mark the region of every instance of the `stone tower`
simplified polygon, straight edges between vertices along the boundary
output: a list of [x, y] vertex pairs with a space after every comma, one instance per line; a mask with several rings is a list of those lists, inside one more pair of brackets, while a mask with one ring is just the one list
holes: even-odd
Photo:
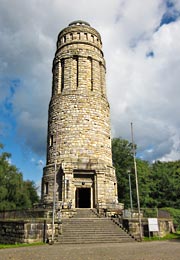
[[105, 77], [106, 69], [105, 62], [102, 50], [101, 35], [85, 21], [76, 21], [71, 23], [59, 33], [57, 41], [57, 48], [52, 69], [53, 76], [52, 85], [52, 96], [49, 104], [48, 121], [47, 152], [47, 161], [44, 169], [42, 181], [42, 200], [45, 205], [52, 205], [53, 197], [53, 191], [55, 191], [56, 203], [63, 204], [64, 208], [70, 201], [73, 208], [114, 208], [117, 203], [117, 184], [115, 171], [112, 165], [111, 140], [110, 131], [110, 117], [109, 104], [107, 100], [106, 93]]

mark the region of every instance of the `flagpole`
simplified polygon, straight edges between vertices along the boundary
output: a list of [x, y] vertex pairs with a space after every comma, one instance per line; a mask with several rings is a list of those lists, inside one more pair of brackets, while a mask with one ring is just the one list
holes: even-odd
[[136, 157], [135, 150], [134, 139], [133, 128], [133, 124], [131, 121], [131, 136], [132, 140], [133, 152], [134, 165], [135, 175], [136, 189], [137, 199], [138, 213], [139, 227], [140, 237], [140, 241], [142, 241], [142, 223], [141, 219], [140, 204], [139, 194], [138, 179], [137, 170]]

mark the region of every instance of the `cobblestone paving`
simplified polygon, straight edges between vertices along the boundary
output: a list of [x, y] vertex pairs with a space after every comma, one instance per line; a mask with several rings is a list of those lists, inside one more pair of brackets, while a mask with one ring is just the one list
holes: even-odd
[[111, 244], [73, 245], [50, 245], [27, 247], [22, 248], [2, 249], [0, 251], [0, 260], [39, 260], [53, 260], [57, 259], [62, 260], [116, 260], [114, 259], [121, 260], [180, 260], [180, 241], [158, 241], [156, 242], [128, 243], [115, 244]]

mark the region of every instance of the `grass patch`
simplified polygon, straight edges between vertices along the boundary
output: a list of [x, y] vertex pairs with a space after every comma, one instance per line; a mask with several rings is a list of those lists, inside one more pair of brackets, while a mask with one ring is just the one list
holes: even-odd
[[32, 244], [24, 243], [10, 244], [0, 244], [0, 249], [11, 248], [24, 247], [37, 246], [44, 245], [46, 244], [42, 242], [38, 242], [36, 243], [30, 243]]
[[155, 237], [151, 237], [149, 238], [150, 237], [145, 237], [144, 236], [143, 241], [159, 241], [168, 240], [179, 239], [180, 241], [180, 232], [176, 232], [178, 233], [172, 233], [165, 235], [167, 236], [162, 237], [154, 236]]

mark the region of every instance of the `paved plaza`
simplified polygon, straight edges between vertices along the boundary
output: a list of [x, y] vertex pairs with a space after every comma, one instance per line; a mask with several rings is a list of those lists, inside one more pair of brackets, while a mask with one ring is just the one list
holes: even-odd
[[62, 260], [116, 260], [114, 259], [121, 260], [180, 260], [180, 241], [165, 241], [128, 243], [106, 244], [97, 244], [59, 245], [48, 245], [28, 247], [19, 248], [3, 249], [0, 250], [0, 260], [39, 260], [53, 260], [57, 259]]

